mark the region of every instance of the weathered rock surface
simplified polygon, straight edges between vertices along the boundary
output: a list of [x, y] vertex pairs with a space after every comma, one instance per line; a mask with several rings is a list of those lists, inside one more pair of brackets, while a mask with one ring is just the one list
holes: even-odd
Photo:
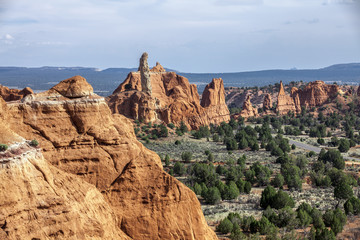
[[83, 181], [77, 177], [59, 170], [46, 162], [41, 153], [34, 149], [30, 149], [16, 157], [4, 159], [0, 159], [0, 219], [4, 224], [0, 231], [3, 233], [4, 239], [107, 239], [130, 239], [125, 233], [120, 230], [119, 223], [115, 214], [100, 192], [94, 186]]
[[[195, 84], [189, 84], [189, 80], [173, 72], [164, 72], [158, 63], [157, 70], [150, 71], [150, 75], [152, 90], [151, 94], [145, 97], [140, 93], [135, 93], [134, 91], [142, 92], [141, 75], [139, 72], [131, 72], [120, 86], [106, 99], [113, 113], [120, 113], [130, 118], [141, 120], [145, 122], [156, 121], [164, 121], [166, 124], [171, 123], [178, 124], [183, 120], [189, 128], [196, 129], [201, 125], [217, 124], [230, 119], [229, 111], [225, 103], [224, 89], [222, 79], [214, 79], [205, 89], [202, 100], [200, 105], [200, 98]], [[131, 107], [131, 110], [125, 108], [125, 106]]]
[[141, 57], [138, 71], [140, 71], [141, 77], [141, 83], [142, 91], [143, 91], [150, 94], [151, 96], [152, 89], [150, 76], [150, 72], [147, 60], [148, 59], [148, 55], [145, 51]]
[[271, 96], [270, 94], [266, 94], [264, 97], [263, 104], [263, 108], [265, 111], [269, 111], [272, 107], [272, 101]]
[[76, 98], [88, 96], [92, 94], [93, 94], [93, 89], [91, 85], [86, 81], [86, 79], [80, 76], [74, 76], [74, 77], [61, 81], [61, 82], [52, 88], [51, 87], [50, 91], [53, 90], [57, 92], [63, 96], [69, 98]]
[[301, 90], [299, 89], [294, 90], [294, 93], [297, 93], [299, 97], [300, 103], [300, 105], [309, 108], [313, 107], [320, 106], [332, 99], [335, 98], [339, 91], [339, 89], [338, 85], [334, 84], [326, 84], [322, 81], [313, 81], [315, 82], [310, 82], [305, 88]]
[[8, 104], [11, 125], [16, 127], [16, 132], [27, 139], [37, 139], [43, 149], [45, 158], [58, 168], [77, 177], [94, 185], [99, 189], [115, 213], [118, 219], [118, 227], [131, 238], [136, 239], [216, 239], [215, 233], [209, 228], [201, 211], [200, 205], [194, 193], [180, 182], [163, 171], [161, 162], [157, 154], [145, 148], [141, 143], [136, 140], [132, 124], [126, 117], [118, 114], [112, 114], [104, 99], [94, 94], [79, 98], [56, 98], [57, 94], [51, 91], [40, 94], [33, 94], [33, 100]]
[[277, 111], [282, 115], [287, 113], [291, 111], [295, 113], [301, 113], [301, 107], [311, 108], [312, 107], [320, 106], [330, 101], [336, 97], [339, 92], [339, 87], [333, 83], [332, 85], [326, 84], [322, 81], [315, 81], [311, 82], [302, 89], [292, 87], [290, 96], [285, 93], [283, 86], [281, 81], [278, 97]]
[[0, 96], [6, 101], [14, 101], [19, 100], [28, 95], [33, 93], [32, 89], [28, 87], [24, 88], [23, 90], [15, 89], [9, 89], [8, 87], [0, 85]]
[[281, 81], [277, 100], [277, 104], [276, 111], [281, 115], [286, 114], [290, 111], [293, 111], [291, 112], [296, 113], [296, 108], [295, 103], [292, 97], [286, 94], [284, 89], [282, 81]]

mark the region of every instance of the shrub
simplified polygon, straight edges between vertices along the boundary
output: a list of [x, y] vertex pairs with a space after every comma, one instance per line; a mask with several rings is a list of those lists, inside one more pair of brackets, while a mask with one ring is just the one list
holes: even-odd
[[184, 152], [183, 152], [181, 156], [182, 160], [186, 162], [187, 163], [189, 163], [191, 161], [192, 157], [192, 153], [188, 151]]
[[185, 172], [185, 168], [183, 164], [179, 162], [176, 162], [173, 168], [174, 173], [179, 175], [183, 175]]
[[344, 207], [346, 214], [351, 214], [358, 215], [360, 212], [360, 200], [354, 196], [350, 198], [345, 202]]
[[339, 147], [338, 148], [340, 152], [345, 152], [349, 151], [350, 147], [350, 142], [346, 139], [341, 139], [339, 143]]
[[283, 186], [284, 184], [284, 178], [281, 174], [277, 174], [273, 180], [272, 180], [271, 184], [275, 187], [279, 188]]
[[226, 234], [231, 232], [233, 228], [233, 223], [227, 218], [225, 218], [225, 220], [224, 218], [216, 228], [216, 231], [223, 233], [221, 234]]
[[8, 148], [9, 147], [5, 144], [0, 144], [0, 151], [6, 151]]
[[170, 158], [168, 154], [166, 154], [165, 159], [165, 166], [169, 166], [170, 164]]
[[205, 199], [206, 203], [211, 204], [215, 204], [219, 203], [221, 199], [221, 195], [219, 189], [216, 187], [213, 187], [209, 188], [205, 195]]
[[176, 128], [174, 127], [176, 126], [172, 123], [167, 124], [168, 127], [172, 129]]

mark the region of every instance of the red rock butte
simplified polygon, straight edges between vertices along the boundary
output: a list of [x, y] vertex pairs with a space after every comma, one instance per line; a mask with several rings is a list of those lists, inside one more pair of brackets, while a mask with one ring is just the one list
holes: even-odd
[[318, 81], [311, 82], [302, 89], [298, 89], [294, 87], [291, 90], [291, 94], [287, 95], [284, 90], [282, 82], [280, 82], [280, 86], [277, 101], [277, 112], [281, 115], [286, 114], [290, 111], [296, 114], [301, 112], [301, 107], [311, 108], [312, 107], [320, 106], [330, 101], [336, 97], [339, 92], [339, 87], [335, 84], [326, 84], [322, 81], [318, 80]]
[[[0, 191], [0, 222], [3, 226], [0, 230], [0, 238], [7, 236], [12, 239], [174, 239], [217, 239], [216, 235], [209, 227], [206, 222], [196, 195], [182, 183], [163, 171], [161, 161], [157, 154], [147, 149], [136, 139], [131, 122], [121, 114], [112, 114], [104, 99], [93, 93], [91, 85], [83, 78], [77, 76], [63, 81], [46, 92], [28, 95], [20, 101], [6, 103], [0, 98], [0, 119], [6, 123], [1, 130], [0, 135], [5, 136], [10, 149], [1, 156], [0, 187], [7, 190], [10, 185], [11, 191]], [[166, 75], [170, 86], [174, 80], [178, 84], [187, 84], [182, 78]], [[42, 149], [31, 147], [26, 140], [37, 139]], [[180, 87], [177, 96], [181, 95]]]

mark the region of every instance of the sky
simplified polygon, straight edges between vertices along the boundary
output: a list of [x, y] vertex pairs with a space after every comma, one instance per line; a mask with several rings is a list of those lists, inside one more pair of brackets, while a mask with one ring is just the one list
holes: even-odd
[[165, 67], [184, 72], [234, 72], [270, 69], [309, 69], [325, 67], [334, 64], [343, 63], [360, 62], [360, 0], [100, 0], [0, 0], [0, 66], [22, 66], [29, 67], [52, 66], [72, 66], [93, 67], [103, 69], [113, 67], [137, 67], [140, 56], [145, 51], [149, 53], [149, 65], [153, 66], [158, 61]]

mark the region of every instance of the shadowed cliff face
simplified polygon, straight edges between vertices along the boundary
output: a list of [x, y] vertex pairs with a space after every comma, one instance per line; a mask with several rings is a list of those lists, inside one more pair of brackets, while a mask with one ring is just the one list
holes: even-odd
[[[80, 82], [76, 81], [69, 85], [61, 83], [47, 92], [29, 96], [21, 102], [8, 103], [10, 125], [19, 135], [28, 139], [37, 139], [43, 149], [44, 157], [54, 166], [66, 172], [74, 174], [73, 178], [93, 184], [102, 194], [116, 215], [117, 219], [117, 226], [132, 239], [216, 239], [214, 232], [208, 227], [204, 218], [198, 201], [194, 193], [180, 182], [163, 171], [159, 157], [136, 140], [131, 122], [123, 116], [118, 114], [112, 114], [104, 99], [88, 91], [74, 91], [83, 93], [81, 97], [69, 98], [63, 95], [64, 91], [74, 93], [72, 86], [81, 86]], [[60, 86], [65, 86], [62, 90]]]
[[122, 84], [115, 90], [113, 94], [106, 99], [112, 112], [115, 113], [120, 113], [132, 119], [136, 119], [148, 122], [160, 121], [161, 122], [179, 124], [182, 120], [189, 128], [196, 129], [203, 125], [219, 124], [223, 121], [230, 121], [230, 114], [225, 102], [225, 93], [222, 79], [215, 79], [209, 84], [205, 88], [201, 102], [196, 85], [189, 83], [188, 79], [179, 75], [174, 72], [166, 72], [158, 62], [155, 67], [150, 70], [150, 76], [152, 91], [150, 95], [148, 91], [143, 91], [141, 83], [141, 74], [138, 72], [131, 72]]

